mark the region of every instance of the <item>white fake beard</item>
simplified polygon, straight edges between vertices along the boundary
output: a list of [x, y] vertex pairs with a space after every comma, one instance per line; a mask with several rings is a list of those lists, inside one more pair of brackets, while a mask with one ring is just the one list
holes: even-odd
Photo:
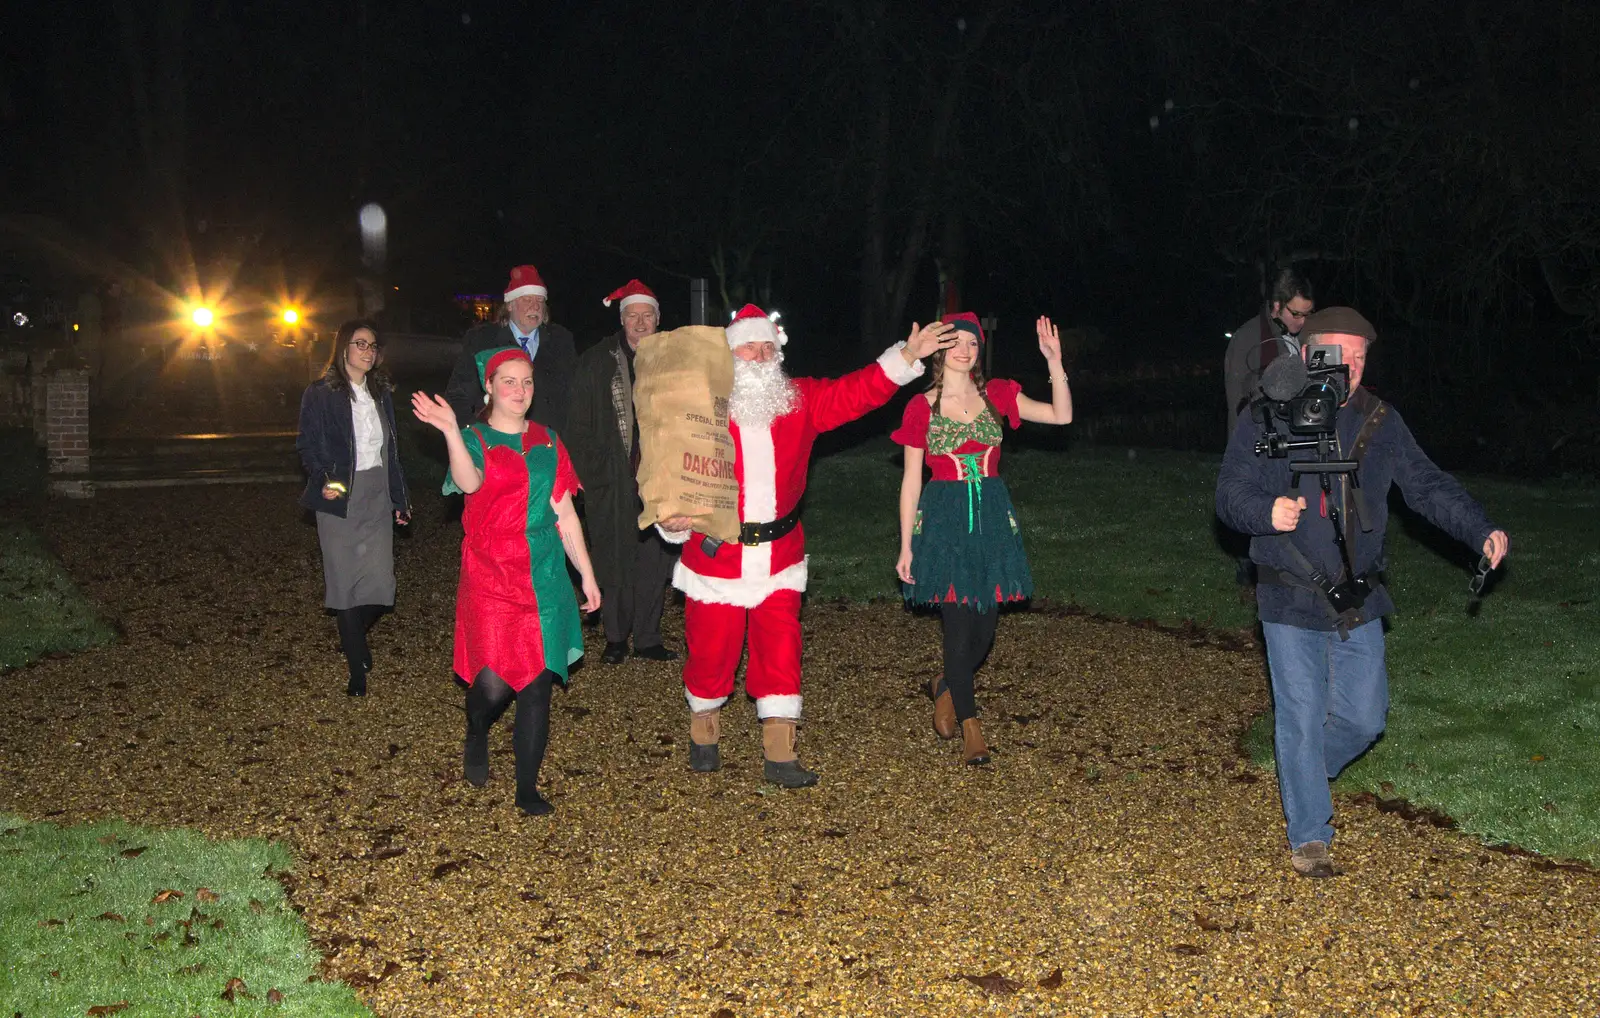
[[736, 359], [734, 365], [734, 381], [729, 403], [730, 414], [734, 422], [743, 427], [759, 428], [768, 426], [777, 418], [794, 409], [796, 394], [793, 384], [782, 368], [780, 355], [769, 361], [748, 361]]

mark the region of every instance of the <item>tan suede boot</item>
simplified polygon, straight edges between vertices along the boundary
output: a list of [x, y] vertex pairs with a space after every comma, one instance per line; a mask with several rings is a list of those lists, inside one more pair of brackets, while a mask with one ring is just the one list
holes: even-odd
[[720, 707], [691, 714], [691, 726], [690, 769], [700, 772], [714, 772], [720, 768]]
[[931, 687], [934, 703], [933, 728], [939, 738], [948, 740], [955, 738], [957, 731], [957, 721], [951, 694], [940, 676], [932, 681]]
[[796, 720], [787, 718], [767, 718], [763, 722], [764, 777], [766, 781], [788, 788], [808, 787], [817, 783], [820, 776], [799, 766], [795, 749]]
[[961, 721], [961, 730], [963, 741], [963, 761], [970, 765], [980, 765], [990, 763], [990, 754], [982, 732], [980, 722], [975, 716]]

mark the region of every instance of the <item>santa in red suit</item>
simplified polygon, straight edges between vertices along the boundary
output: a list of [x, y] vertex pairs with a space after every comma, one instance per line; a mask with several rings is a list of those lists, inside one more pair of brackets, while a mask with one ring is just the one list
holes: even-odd
[[798, 518], [813, 444], [820, 433], [842, 426], [887, 403], [899, 387], [924, 373], [921, 359], [950, 344], [951, 327], [936, 324], [920, 329], [914, 325], [907, 340], [886, 350], [874, 363], [837, 379], [789, 378], [782, 370], [783, 331], [759, 308], [748, 304], [725, 329], [736, 367], [729, 407], [739, 492], [740, 541], [723, 543], [688, 530], [689, 520], [678, 516], [660, 525], [667, 539], [686, 543], [672, 582], [686, 594], [684, 683], [692, 716], [690, 764], [698, 772], [719, 769], [720, 710], [734, 689], [735, 673], [748, 640], [747, 686], [763, 726], [764, 779], [788, 788], [815, 785], [818, 775], [799, 766], [794, 734], [802, 709], [800, 603], [808, 579], [803, 530]]

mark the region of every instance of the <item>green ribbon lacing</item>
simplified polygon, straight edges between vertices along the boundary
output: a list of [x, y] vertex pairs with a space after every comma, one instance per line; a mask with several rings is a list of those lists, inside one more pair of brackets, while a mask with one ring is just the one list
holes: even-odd
[[981, 534], [981, 483], [983, 479], [981, 471], [981, 460], [986, 453], [970, 453], [966, 454], [952, 454], [962, 466], [967, 490], [968, 502], [969, 534], [973, 532], [975, 517], [977, 522], [977, 529]]

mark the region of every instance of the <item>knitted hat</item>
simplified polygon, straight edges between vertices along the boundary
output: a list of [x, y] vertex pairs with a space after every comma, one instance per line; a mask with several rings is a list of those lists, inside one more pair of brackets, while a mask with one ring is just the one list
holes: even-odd
[[548, 292], [536, 267], [532, 265], [521, 265], [512, 269], [504, 296], [504, 302], [509, 303], [523, 296], [531, 296], [548, 297]]
[[516, 346], [491, 347], [475, 354], [481, 388], [485, 391], [485, 401], [487, 402], [488, 381], [500, 365], [508, 361], [519, 359], [532, 365], [532, 360], [524, 350]]
[[964, 331], [977, 336], [980, 348], [985, 344], [986, 340], [979, 318], [973, 312], [961, 312], [946, 315], [941, 318], [941, 323], [953, 325], [958, 331]]
[[762, 309], [753, 304], [746, 304], [734, 317], [725, 330], [728, 344], [732, 349], [750, 343], [771, 342], [780, 347], [786, 344], [786, 332], [777, 326]]
[[619, 310], [633, 303], [645, 303], [659, 311], [659, 303], [653, 291], [638, 279], [633, 279], [603, 299], [603, 306], [610, 307], [615, 302], [620, 301]]
[[1311, 315], [1303, 325], [1298, 338], [1302, 344], [1309, 342], [1317, 336], [1327, 334], [1340, 334], [1364, 337], [1370, 344], [1376, 340], [1376, 331], [1367, 319], [1352, 308], [1335, 306], [1322, 309]]

